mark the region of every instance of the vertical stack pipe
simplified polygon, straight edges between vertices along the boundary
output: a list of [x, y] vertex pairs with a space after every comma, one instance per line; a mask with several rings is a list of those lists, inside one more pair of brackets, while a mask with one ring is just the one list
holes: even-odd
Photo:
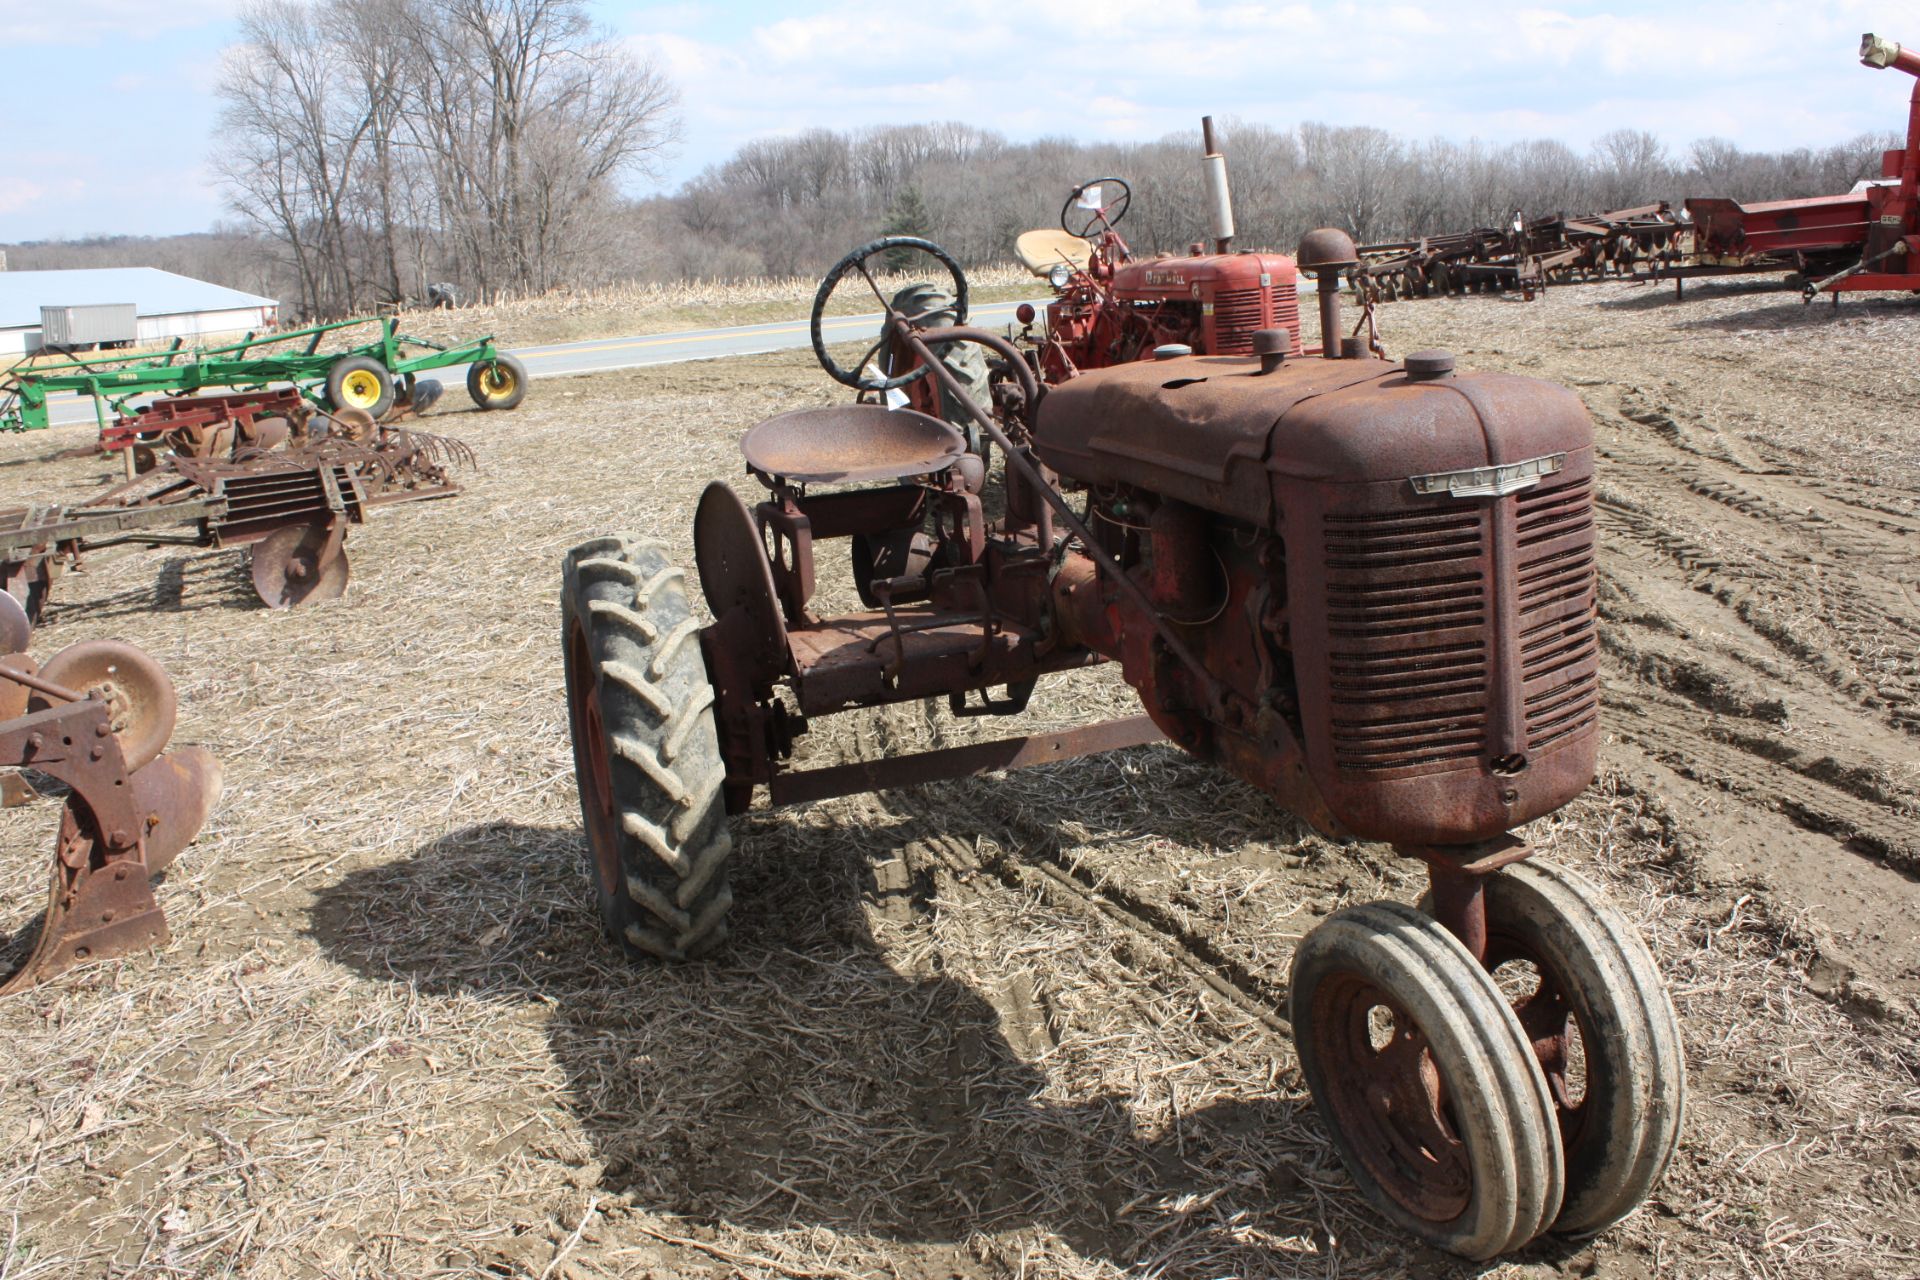
[[1211, 115], [1202, 118], [1203, 146], [1203, 178], [1210, 229], [1217, 253], [1227, 253], [1235, 232], [1225, 157], [1216, 150]]

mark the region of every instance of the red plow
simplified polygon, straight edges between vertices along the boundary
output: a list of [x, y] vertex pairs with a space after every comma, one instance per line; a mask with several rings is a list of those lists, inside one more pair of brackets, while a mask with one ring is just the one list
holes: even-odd
[[[164, 943], [170, 935], [152, 884], [203, 827], [221, 790], [221, 769], [201, 747], [165, 751], [177, 717], [178, 701], [165, 671], [140, 649], [114, 641], [88, 641], [65, 648], [39, 667], [22, 651], [28, 633], [24, 613], [6, 592], [0, 594], [0, 682], [0, 765], [32, 770], [69, 787], [61, 809], [45, 912], [33, 948], [10, 974], [0, 979], [0, 997], [22, 991], [79, 964], [131, 954]], [[8, 804], [32, 802], [33, 792], [11, 774]]]

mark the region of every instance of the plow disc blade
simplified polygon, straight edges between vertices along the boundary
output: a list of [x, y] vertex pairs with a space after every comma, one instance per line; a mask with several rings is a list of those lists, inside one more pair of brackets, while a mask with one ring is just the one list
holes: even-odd
[[0, 655], [21, 653], [27, 648], [33, 628], [24, 606], [12, 593], [0, 589]]
[[[79, 642], [55, 654], [39, 671], [42, 679], [80, 693], [99, 697], [108, 705], [113, 731], [119, 739], [128, 769], [136, 770], [158, 756], [170, 738], [177, 718], [178, 701], [170, 679], [156, 661], [137, 647], [119, 641], [99, 640]], [[36, 693], [29, 699], [28, 710], [41, 710], [53, 704], [48, 695]]]
[[287, 608], [310, 602], [336, 599], [344, 594], [348, 581], [348, 565], [342, 542], [327, 525], [313, 525], [282, 528], [255, 545], [252, 552], [252, 580], [259, 598], [271, 608]]
[[217, 760], [202, 748], [187, 747], [162, 756], [135, 773], [131, 780], [135, 802], [146, 826], [146, 864], [150, 875], [163, 871], [203, 827], [222, 790], [222, 770]]

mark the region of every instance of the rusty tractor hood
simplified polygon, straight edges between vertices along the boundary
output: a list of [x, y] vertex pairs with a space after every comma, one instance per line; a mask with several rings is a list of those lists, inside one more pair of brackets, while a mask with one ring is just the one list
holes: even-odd
[[1264, 376], [1255, 357], [1221, 356], [1142, 362], [1093, 371], [1049, 391], [1039, 409], [1035, 448], [1044, 462], [1063, 475], [1094, 484], [1124, 484], [1155, 491], [1260, 527], [1276, 526], [1276, 480], [1361, 484], [1505, 465], [1591, 445], [1591, 423], [1578, 397], [1557, 385], [1513, 375], [1467, 372], [1414, 381], [1402, 365], [1373, 359], [1291, 359]]

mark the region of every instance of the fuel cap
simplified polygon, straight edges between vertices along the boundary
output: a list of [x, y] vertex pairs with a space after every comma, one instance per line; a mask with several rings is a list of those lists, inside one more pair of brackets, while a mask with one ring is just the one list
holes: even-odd
[[1404, 359], [1404, 368], [1410, 381], [1431, 381], [1451, 376], [1455, 369], [1455, 357], [1451, 352], [1436, 349], [1411, 353]]

